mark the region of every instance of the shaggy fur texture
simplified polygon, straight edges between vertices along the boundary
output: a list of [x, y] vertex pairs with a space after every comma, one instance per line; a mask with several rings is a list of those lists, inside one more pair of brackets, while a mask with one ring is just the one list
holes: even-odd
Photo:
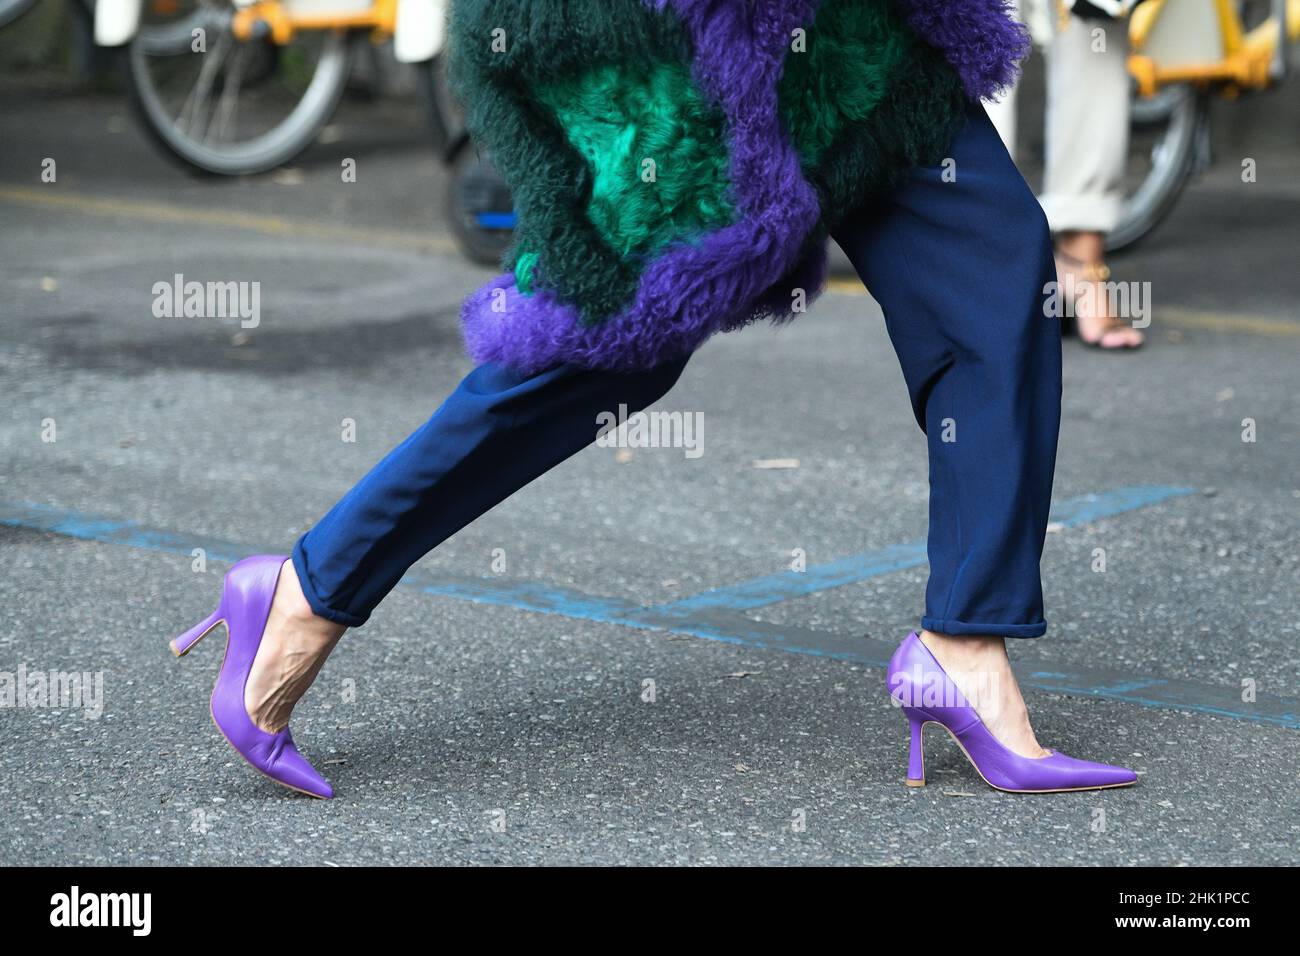
[[672, 61], [689, 62], [690, 54], [678, 25], [669, 18], [657, 17], [636, 0], [457, 0], [451, 6], [450, 79], [466, 109], [466, 122], [478, 140], [490, 148], [495, 163], [512, 188], [517, 220], [514, 243], [504, 265], [515, 270], [519, 252], [539, 253], [529, 281], [545, 286], [564, 302], [581, 303], [580, 312], [593, 317], [609, 315], [625, 303], [636, 288], [641, 264], [619, 255], [603, 238], [586, 211], [593, 189], [594, 173], [553, 112], [537, 102], [534, 91], [554, 81], [557, 76], [578, 76], [603, 63], [622, 63], [630, 76], [644, 75], [667, 50]]
[[1007, 0], [894, 0], [904, 12], [908, 23], [915, 32], [944, 56], [957, 72], [969, 97], [977, 100], [991, 97], [1014, 81], [1019, 63], [1030, 51], [1030, 39], [1026, 28], [1011, 16]]
[[939, 52], [925, 45], [904, 23], [892, 4], [878, 0], [843, 0], [823, 3], [809, 32], [807, 54], [787, 57], [780, 88], [782, 114], [801, 157], [805, 175], [817, 189], [824, 227], [829, 230], [869, 195], [890, 189], [911, 167], [939, 163], [954, 130], [965, 118], [965, 100], [961, 82]]
[[[573, 79], [566, 79], [537, 89], [538, 100], [551, 108], [595, 175], [587, 213], [606, 242], [622, 257], [652, 253], [674, 239], [707, 231], [731, 221], [735, 213], [727, 199], [728, 163], [720, 113], [703, 102], [685, 65], [675, 62], [656, 62], [646, 75], [631, 76], [618, 64], [606, 64]], [[653, 188], [642, 179], [645, 158], [653, 159]]]
[[[643, 368], [693, 349], [711, 335], [762, 318], [788, 319], [798, 289], [809, 304], [825, 285], [825, 233], [868, 193], [887, 188], [912, 165], [937, 162], [963, 112], [965, 94], [1015, 69], [995, 52], [1012, 55], [1000, 25], [962, 44], [940, 30], [938, 42], [927, 32], [940, 0], [848, 0], [459, 0], [452, 6], [452, 77], [468, 109], [468, 125], [486, 145], [514, 190], [519, 224], [506, 272], [466, 298], [461, 313], [471, 356], [532, 372], [562, 362], [605, 368]], [[1002, 4], [995, 0], [949, 0], [941, 6], [975, 24]], [[657, 183], [642, 182], [639, 162], [648, 155], [657, 161]], [[808, 52], [788, 54], [795, 29], [807, 28]], [[489, 47], [493, 28], [504, 29], [504, 49]]]

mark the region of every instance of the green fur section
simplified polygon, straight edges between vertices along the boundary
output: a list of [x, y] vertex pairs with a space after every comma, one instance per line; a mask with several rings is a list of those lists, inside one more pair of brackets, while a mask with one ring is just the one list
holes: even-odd
[[[512, 186], [517, 217], [514, 241], [503, 262], [525, 294], [543, 287], [578, 309], [585, 323], [595, 324], [622, 308], [634, 295], [644, 264], [667, 244], [722, 227], [738, 215], [729, 202], [726, 125], [690, 79], [691, 46], [671, 11], [652, 12], [639, 0], [567, 0], [563, 3], [516, 0], [457, 0], [450, 6], [455, 42], [448, 70], [453, 89], [466, 108], [466, 124]], [[938, 52], [920, 42], [894, 12], [889, 0], [825, 0], [808, 29], [806, 52], [788, 51], [779, 90], [779, 108], [808, 180], [817, 190], [823, 218], [810, 226], [814, 237], [823, 235], [864, 198], [894, 186], [910, 167], [938, 163], [966, 109], [960, 81]], [[642, 161], [654, 159], [657, 182], [642, 181]]]
[[554, 111], [569, 138], [592, 168], [595, 182], [586, 214], [604, 239], [620, 256], [650, 257], [671, 242], [727, 225], [736, 215], [728, 197], [728, 156], [722, 114], [703, 102], [684, 63], [659, 62], [633, 75], [617, 64], [605, 64], [570, 80], [563, 80], [537, 89], [537, 97]]
[[965, 123], [969, 103], [960, 78], [938, 51], [919, 46], [908, 68], [896, 76], [889, 95], [880, 104], [868, 123], [846, 125], [822, 155], [817, 169], [804, 172], [818, 192], [824, 228], [833, 230], [845, 216], [869, 197], [890, 191], [914, 168], [937, 166], [943, 159], [954, 135]]
[[539, 256], [534, 252], [522, 252], [517, 255], [514, 269], [516, 286], [522, 294], [531, 295], [533, 291], [533, 275]]
[[889, 90], [892, 78], [904, 67], [913, 51], [906, 28], [894, 14], [887, 0], [825, 0], [799, 46], [799, 37], [792, 38], [779, 87], [780, 111], [805, 167], [814, 167], [845, 124], [867, 121]]
[[[592, 324], [614, 313], [634, 294], [643, 264], [612, 246], [588, 211], [596, 191], [597, 171], [570, 138], [554, 109], [538, 99], [537, 90], [561, 77], [580, 78], [605, 66], [624, 71], [629, 84], [640, 83], [662, 63], [691, 63], [689, 44], [671, 13], [653, 13], [638, 0], [568, 0], [564, 3], [529, 3], [518, 0], [457, 0], [451, 6], [451, 29], [458, 41], [450, 46], [449, 79], [466, 112], [466, 124], [512, 187], [517, 219], [514, 240], [502, 266], [523, 273], [528, 288], [543, 286], [579, 309], [584, 321]], [[530, 251], [536, 258], [519, 260]]]
[[830, 229], [869, 195], [888, 190], [913, 166], [937, 164], [965, 114], [965, 96], [959, 78], [938, 53], [919, 40], [907, 27], [888, 0], [825, 0], [806, 34], [803, 50], [794, 47], [787, 53], [779, 93], [781, 115], [796, 147], [805, 175], [818, 191], [823, 228]]

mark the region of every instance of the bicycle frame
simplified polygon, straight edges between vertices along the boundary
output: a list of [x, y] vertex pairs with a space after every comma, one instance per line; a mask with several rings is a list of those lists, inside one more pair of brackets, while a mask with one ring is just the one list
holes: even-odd
[[[401, 62], [421, 62], [429, 60], [440, 51], [445, 41], [445, 17], [447, 0], [373, 0], [366, 8], [354, 10], [313, 9], [310, 3], [275, 0], [235, 0], [231, 28], [236, 39], [247, 40], [264, 30], [271, 41], [279, 45], [289, 44], [296, 32], [327, 30], [368, 30], [377, 38], [393, 37], [395, 58]], [[131, 41], [138, 32], [144, 0], [98, 0], [95, 13], [95, 40], [100, 46], [118, 46]]]
[[1152, 96], [1165, 85], [1187, 83], [1200, 86], [1223, 85], [1230, 91], [1263, 89], [1279, 81], [1285, 71], [1287, 46], [1300, 38], [1300, 0], [1275, 0], [1273, 15], [1253, 30], [1245, 30], [1234, 0], [1178, 0], [1177, 7], [1168, 0], [1151, 0], [1135, 9], [1130, 22], [1131, 53], [1128, 65], [1140, 96]]

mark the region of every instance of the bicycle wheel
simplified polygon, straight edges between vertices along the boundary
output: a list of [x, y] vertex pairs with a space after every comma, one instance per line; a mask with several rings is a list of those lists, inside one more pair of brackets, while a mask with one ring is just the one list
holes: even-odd
[[1163, 87], [1151, 97], [1133, 96], [1130, 102], [1130, 120], [1133, 125], [1143, 127], [1167, 123], [1187, 90], [1183, 87]]
[[37, 0], [0, 0], [0, 29], [16, 20], [31, 9], [35, 4]]
[[[129, 46], [125, 60], [127, 81], [133, 103], [147, 130], [166, 152], [196, 170], [212, 174], [237, 175], [264, 172], [290, 160], [310, 144], [335, 111], [349, 75], [349, 36], [336, 31], [306, 31], [296, 34], [292, 42], [280, 47], [263, 37], [241, 41], [230, 30], [235, 6], [222, 0], [152, 0], [146, 4], [139, 33]], [[197, 37], [203, 37], [202, 50], [195, 51]]]
[[429, 60], [415, 65], [417, 69], [416, 89], [422, 111], [425, 115], [434, 143], [435, 151], [444, 162], [451, 162], [466, 136], [462, 109], [453, 96], [446, 78], [446, 53], [439, 53]]
[[511, 191], [486, 155], [466, 143], [453, 159], [446, 203], [446, 213], [455, 239], [464, 254], [473, 261], [487, 265], [498, 266], [513, 237], [515, 218]]
[[1205, 97], [1189, 87], [1180, 86], [1163, 89], [1157, 102], [1144, 104], [1133, 113], [1130, 131], [1129, 169], [1126, 174], [1126, 199], [1120, 223], [1107, 236], [1106, 249], [1115, 251], [1129, 247], [1147, 235], [1171, 210], [1196, 166], [1199, 137], [1203, 135], [1208, 121], [1208, 107]]

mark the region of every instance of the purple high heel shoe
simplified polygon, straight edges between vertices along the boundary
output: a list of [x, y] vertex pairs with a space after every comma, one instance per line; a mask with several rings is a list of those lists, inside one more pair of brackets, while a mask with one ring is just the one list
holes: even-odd
[[1127, 768], [1080, 760], [1049, 750], [1048, 757], [1026, 758], [1008, 749], [993, 736], [977, 713], [914, 631], [904, 640], [890, 660], [886, 684], [910, 723], [911, 735], [907, 785], [917, 787], [926, 785], [922, 744], [924, 726], [933, 723], [944, 727], [959, 745], [983, 780], [995, 789], [1016, 793], [1044, 793], [1112, 788], [1132, 785], [1137, 775]]
[[227, 647], [211, 699], [211, 715], [216, 726], [233, 748], [253, 767], [276, 782], [314, 797], [329, 799], [334, 795], [331, 786], [298, 751], [287, 727], [278, 733], [270, 733], [256, 726], [248, 715], [244, 702], [245, 685], [261, 641], [285, 556], [261, 555], [244, 559], [233, 566], [225, 576], [220, 604], [208, 618], [169, 643], [176, 657], [184, 656], [208, 633], [224, 621], [227, 631]]

